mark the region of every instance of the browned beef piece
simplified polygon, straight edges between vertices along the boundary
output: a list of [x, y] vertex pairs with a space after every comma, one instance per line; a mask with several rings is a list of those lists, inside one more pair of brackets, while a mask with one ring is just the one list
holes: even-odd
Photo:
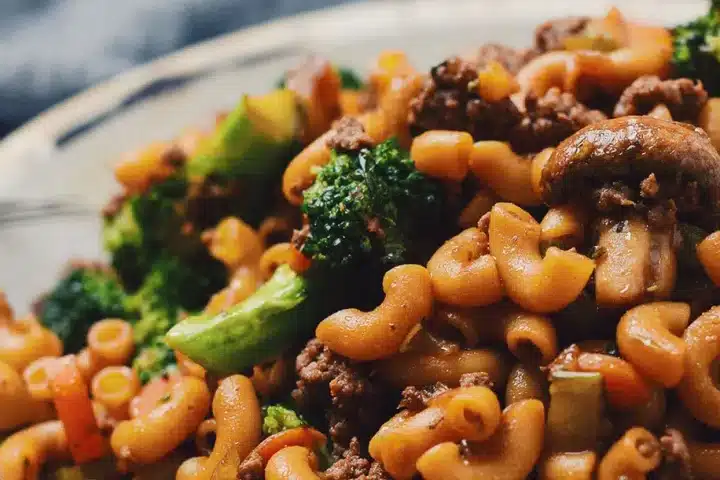
[[425, 409], [428, 405], [430, 400], [440, 394], [448, 390], [447, 386], [440, 382], [434, 383], [436, 384], [422, 387], [409, 386], [404, 389], [402, 393], [402, 398], [397, 408], [404, 408], [411, 411], [419, 411]]
[[391, 480], [391, 477], [387, 474], [379, 463], [364, 458], [360, 453], [359, 442], [357, 438], [353, 438], [350, 442], [349, 447], [342, 455], [342, 457], [337, 461], [325, 472], [324, 477], [327, 480]]
[[264, 463], [262, 458], [257, 452], [252, 452], [241, 464], [238, 471], [237, 480], [264, 480], [265, 476], [264, 471]]
[[477, 72], [475, 64], [454, 56], [432, 69], [431, 76], [422, 92], [412, 101], [409, 121], [413, 135], [428, 130], [441, 129], [467, 131], [477, 140], [492, 140], [509, 141], [517, 153], [534, 153], [550, 146], [554, 146], [573, 133], [587, 125], [607, 118], [602, 112], [590, 109], [580, 102], [570, 93], [564, 93], [555, 87], [539, 98], [530, 95], [524, 99], [525, 111], [521, 111], [512, 100], [508, 98], [495, 102], [487, 102], [480, 97], [470, 83], [477, 81]]
[[708, 95], [701, 82], [685, 78], [670, 80], [662, 80], [656, 76], [644, 76], [637, 79], [624, 91], [615, 107], [613, 114], [616, 117], [631, 115], [644, 115], [650, 112], [656, 105], [663, 104], [667, 106], [674, 120], [695, 123], [701, 110], [707, 101]]
[[510, 73], [515, 74], [528, 62], [537, 55], [536, 51], [528, 49], [517, 49], [499, 44], [489, 43], [480, 47], [474, 56], [474, 60], [478, 68], [482, 68], [490, 62], [495, 61], [504, 66]]
[[413, 135], [427, 130], [442, 129], [468, 131], [476, 140], [504, 138], [512, 127], [517, 124], [521, 116], [519, 110], [509, 98], [496, 102], [485, 102], [469, 84], [477, 80], [477, 68], [474, 63], [457, 57], [452, 57], [431, 70], [431, 75], [422, 91], [411, 103], [409, 122]]
[[331, 149], [341, 152], [351, 152], [360, 150], [364, 148], [369, 148], [373, 146], [373, 141], [366, 133], [362, 123], [353, 117], [343, 117], [334, 124], [332, 132], [327, 141], [327, 146]]
[[525, 99], [526, 112], [519, 124], [514, 128], [508, 139], [516, 152], [523, 153], [537, 152], [547, 147], [554, 146], [566, 138], [587, 125], [606, 119], [605, 114], [598, 110], [591, 110], [576, 99], [574, 95], [554, 87], [540, 98], [530, 95]]
[[585, 28], [590, 20], [590, 17], [565, 17], [547, 21], [536, 28], [535, 35], [535, 46], [538, 51], [543, 52], [554, 50], [563, 50], [565, 46], [564, 42], [566, 38], [580, 34]]
[[306, 411], [325, 411], [329, 427], [329, 436], [340, 452], [348, 447], [353, 436], [365, 442], [374, 434], [382, 423], [390, 414], [384, 406], [388, 404], [388, 398], [383, 389], [369, 378], [369, 366], [353, 363], [348, 359], [333, 352], [316, 339], [311, 339], [296, 359], [296, 369], [299, 379], [292, 395], [300, 408]]
[[661, 480], [690, 480], [694, 478], [692, 474], [689, 451], [683, 435], [677, 429], [668, 428], [663, 436], [660, 437], [660, 443], [663, 453], [663, 463], [657, 473], [656, 477]]

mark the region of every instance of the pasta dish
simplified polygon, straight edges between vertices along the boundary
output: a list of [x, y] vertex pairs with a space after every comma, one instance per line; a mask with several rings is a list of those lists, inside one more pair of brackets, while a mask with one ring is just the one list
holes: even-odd
[[605, 16], [552, 19], [536, 28], [534, 46], [522, 50], [492, 43], [447, 57], [427, 72], [417, 70], [402, 51], [383, 51], [364, 77], [321, 56], [312, 56], [284, 75], [268, 94], [243, 96], [233, 110], [218, 115], [211, 129], [192, 128], [121, 158], [113, 172], [122, 190], [102, 211], [106, 263], [71, 258], [53, 288], [38, 297], [29, 316], [16, 315], [0, 291], [0, 480], [191, 479], [240, 480], [637, 480], [720, 479], [720, 48], [720, 7], [715, 1], [706, 15], [673, 28], [635, 22], [613, 8]]

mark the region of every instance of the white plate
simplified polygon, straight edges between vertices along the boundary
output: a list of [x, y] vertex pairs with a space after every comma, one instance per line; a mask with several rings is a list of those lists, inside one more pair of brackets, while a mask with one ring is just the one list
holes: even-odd
[[[363, 70], [381, 49], [396, 48], [406, 50], [418, 67], [426, 68], [448, 56], [492, 40], [518, 47], [531, 45], [534, 26], [548, 18], [569, 15], [602, 15], [614, 2], [610, 1], [546, 0], [445, 0], [429, 1], [377, 0], [329, 9], [284, 19], [228, 35], [194, 46], [126, 73], [78, 95], [39, 116], [0, 142], [0, 288], [5, 289], [17, 310], [23, 313], [36, 295], [51, 285], [62, 265], [71, 257], [101, 258], [99, 209], [116, 189], [111, 170], [119, 155], [154, 140], [171, 138], [185, 127], [211, 122], [215, 111], [230, 108], [244, 92], [255, 93], [269, 90], [280, 74], [310, 51], [326, 55], [338, 63]], [[619, 3], [628, 17], [654, 23], [672, 25], [697, 16], [707, 8], [704, 0], [627, 0]], [[18, 205], [39, 207], [39, 216], [18, 211]], [[53, 209], [52, 201], [63, 203]]]

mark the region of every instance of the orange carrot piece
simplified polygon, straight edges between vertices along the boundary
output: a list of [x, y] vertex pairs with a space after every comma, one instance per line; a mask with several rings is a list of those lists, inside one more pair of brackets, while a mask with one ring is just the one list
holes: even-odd
[[254, 452], [258, 453], [262, 458], [264, 463], [267, 463], [274, 454], [286, 447], [291, 446], [303, 446], [311, 450], [316, 450], [326, 443], [326, 436], [320, 432], [310, 427], [300, 427], [276, 433], [267, 438], [254, 448]]
[[67, 437], [70, 452], [74, 460], [78, 464], [86, 463], [101, 458], [106, 452], [106, 443], [97, 424], [87, 386], [75, 362], [66, 362], [58, 371], [51, 382], [54, 403], [59, 419], [62, 423]]
[[651, 387], [630, 363], [622, 359], [610, 355], [595, 353], [581, 353], [578, 358], [578, 370], [588, 372], [597, 372], [602, 374], [608, 401], [613, 407], [620, 409], [629, 409], [645, 404], [650, 400], [652, 393]]

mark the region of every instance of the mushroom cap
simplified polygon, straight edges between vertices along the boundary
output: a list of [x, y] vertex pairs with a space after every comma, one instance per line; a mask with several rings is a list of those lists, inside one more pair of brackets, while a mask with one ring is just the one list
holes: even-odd
[[685, 181], [696, 181], [713, 214], [720, 211], [720, 156], [703, 130], [688, 124], [662, 120], [647, 116], [627, 116], [594, 123], [580, 130], [560, 143], [551, 156], [543, 170], [540, 185], [543, 200], [550, 205], [562, 204], [588, 195], [587, 186], [609, 181], [643, 179], [653, 172], [657, 175], [676, 175], [680, 173]]

